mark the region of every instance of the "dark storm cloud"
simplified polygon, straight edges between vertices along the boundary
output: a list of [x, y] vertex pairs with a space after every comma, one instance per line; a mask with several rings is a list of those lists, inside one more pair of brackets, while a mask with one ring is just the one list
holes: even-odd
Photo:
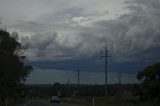
[[[159, 4], [160, 6], [160, 2], [157, 0], [152, 0], [153, 2], [148, 3], [144, 0], [135, 0], [131, 2], [128, 2], [126, 9], [129, 9], [129, 12], [115, 19], [109, 20], [101, 20], [94, 22], [89, 26], [81, 27], [75, 27], [81, 29], [78, 30], [78, 34], [73, 37], [62, 35], [62, 39], [60, 36], [50, 37], [45, 37], [51, 39], [43, 43], [44, 38], [35, 36], [37, 38], [37, 43], [34, 44], [36, 48], [41, 48], [37, 52], [41, 58], [46, 58], [49, 54], [48, 60], [52, 57], [51, 53], [56, 54], [51, 60], [57, 59], [55, 61], [35, 61], [31, 63], [36, 67], [54, 69], [68, 70], [79, 69], [83, 71], [103, 71], [104, 64], [100, 57], [100, 51], [104, 49], [104, 46], [108, 46], [110, 53], [112, 57], [109, 61], [109, 71], [116, 72], [135, 73], [148, 65], [160, 60], [160, 55], [159, 57], [160, 49], [160, 17], [159, 19], [160, 14], [159, 7], [156, 5]], [[67, 61], [65, 57], [60, 61], [56, 61], [60, 59], [55, 57], [58, 56], [71, 57]], [[69, 43], [74, 40], [79, 43]], [[38, 44], [40, 40], [43, 46]], [[42, 50], [44, 50], [44, 54], [40, 54]], [[31, 37], [31, 40], [35, 41], [36, 40]], [[49, 36], [53, 36], [50, 32]], [[53, 47], [51, 49], [47, 47]]]
[[[78, 69], [82, 71], [89, 72], [104, 72], [104, 61], [102, 60], [97, 58], [97, 59], [90, 58], [82, 59], [71, 60], [55, 61], [33, 61], [28, 63], [31, 64], [35, 67], [37, 67], [41, 69], [55, 69], [67, 71], [70, 70], [76, 70]], [[131, 63], [133, 62], [129, 63], [130, 62], [126, 63], [113, 63], [115, 64], [109, 62], [108, 71], [110, 72], [114, 72], [131, 73], [136, 73], [140, 70], [141, 70], [148, 65], [150, 64], [148, 63], [149, 64], [140, 63], [136, 64], [138, 63]], [[99, 60], [100, 60], [102, 61], [96, 61]]]
[[[51, 58], [49, 56], [53, 57], [57, 59], [58, 56], [66, 57], [72, 59], [77, 58], [94, 56], [100, 53], [101, 50], [103, 50], [104, 46], [108, 46], [109, 50], [112, 55], [112, 61], [115, 62], [154, 62], [159, 61], [160, 57], [158, 54], [160, 53], [160, 24], [160, 13], [158, 3], [160, 6], [160, 2], [158, 0], [154, 0], [147, 2], [144, 0], [133, 0], [129, 2], [126, 2], [126, 9], [130, 11], [122, 15], [115, 19], [109, 20], [98, 20], [94, 21], [88, 26], [70, 26], [64, 25], [66, 30], [59, 30], [64, 33], [58, 33], [53, 31], [43, 31], [39, 30], [40, 33], [36, 33], [35, 36], [31, 37], [32, 46], [31, 49], [35, 57], [38, 56], [37, 59], [43, 60], [44, 59], [46, 60]], [[55, 18], [57, 18], [57, 21], [62, 20], [61, 18], [70, 18], [74, 16], [78, 16], [82, 14], [84, 10], [77, 8], [70, 8], [56, 13]], [[63, 26], [52, 24], [56, 27], [45, 27], [47, 28], [41, 27], [44, 29], [51, 28], [55, 30], [57, 26], [59, 28]], [[39, 26], [34, 23], [35, 27]], [[91, 21], [90, 19], [85, 21]], [[85, 17], [80, 17], [83, 18]], [[40, 25], [43, 26], [45, 25]]]
[[118, 18], [114, 20], [107, 20], [99, 21], [94, 23], [93, 26], [95, 26], [92, 30], [91, 34], [93, 33], [101, 36], [100, 38], [99, 36], [101, 42], [106, 44], [109, 48], [109, 50], [113, 53], [111, 53], [115, 58], [116, 56], [115, 61], [123, 62], [130, 61], [158, 61], [160, 58], [159, 54], [160, 52], [160, 24], [160, 17], [159, 19], [160, 13], [159, 9], [160, 1], [156, 0], [149, 1], [149, 3], [144, 0], [134, 0], [125, 8], [130, 10], [129, 13], [122, 15]]
[[[129, 12], [119, 16], [118, 18], [114, 18], [109, 20], [104, 18], [100, 19], [98, 15], [93, 15], [93, 10], [89, 15], [89, 11], [85, 13], [85, 9], [81, 7], [77, 7], [73, 6], [61, 9], [58, 11], [54, 11], [53, 15], [52, 13], [51, 13], [43, 17], [37, 18], [45, 21], [41, 22], [39, 21], [41, 20], [20, 22], [16, 25], [10, 26], [19, 29], [23, 32], [31, 32], [30, 40], [31, 44], [30, 48], [28, 51], [30, 60], [50, 60], [55, 59], [53, 60], [70, 59], [79, 59], [83, 57], [94, 57], [99, 54], [103, 50], [105, 46], [109, 46], [108, 47], [112, 56], [112, 62], [154, 62], [159, 61], [160, 57], [158, 54], [160, 53], [160, 21], [160, 6], [159, 8], [160, 2], [157, 0], [140, 0], [127, 1], [125, 9]], [[78, 21], [78, 25], [74, 24]], [[105, 13], [105, 18], [107, 15]], [[67, 24], [63, 23], [67, 22]]]
[[[55, 32], [52, 32], [48, 31], [50, 32], [40, 33], [39, 33], [30, 37], [30, 43], [31, 41], [29, 51], [31, 54], [35, 54], [33, 56], [34, 59], [35, 57], [35, 60], [53, 60], [70, 59], [72, 57], [78, 56], [81, 53], [78, 53], [78, 51], [81, 47], [81, 43], [76, 42], [76, 45], [71, 46], [73, 45], [71, 44], [70, 46], [70, 42], [69, 44], [68, 39], [62, 38], [59, 34]], [[66, 35], [66, 38], [68, 38], [67, 36], [69, 35]], [[60, 42], [59, 40], [60, 38]], [[61, 41], [62, 39], [62, 43]], [[34, 60], [33, 58], [32, 60]]]

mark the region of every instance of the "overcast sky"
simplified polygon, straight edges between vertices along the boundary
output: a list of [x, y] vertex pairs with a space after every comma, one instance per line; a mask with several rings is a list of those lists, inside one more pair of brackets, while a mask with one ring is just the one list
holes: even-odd
[[[109, 60], [109, 75], [115, 77], [111, 77], [110, 82], [112, 83], [116, 82], [117, 77], [115, 73], [119, 72], [124, 73], [129, 82], [136, 82], [136, 73], [147, 65], [159, 62], [160, 58], [160, 20], [160, 0], [13, 0], [0, 0], [0, 7], [1, 27], [5, 28], [11, 32], [16, 31], [18, 32], [20, 36], [28, 36], [30, 45], [27, 51], [28, 61], [36, 68], [29, 77], [28, 83], [50, 83], [58, 81], [64, 82], [68, 79], [72, 79], [65, 75], [66, 72], [74, 74], [74, 70], [80, 69], [84, 75], [83, 78], [83, 83], [93, 83], [97, 81], [97, 83], [103, 83], [103, 78], [104, 64], [104, 60], [99, 57], [104, 53], [104, 48], [107, 46], [109, 50], [109, 54], [111, 57]], [[92, 79], [84, 81], [89, 75]], [[46, 77], [52, 75], [52, 78]], [[43, 76], [44, 72], [46, 76]], [[127, 77], [131, 75], [133, 77]]]

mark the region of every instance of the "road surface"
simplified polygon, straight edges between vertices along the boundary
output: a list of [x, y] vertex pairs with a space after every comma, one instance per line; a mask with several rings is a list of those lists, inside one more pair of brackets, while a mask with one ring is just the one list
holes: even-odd
[[79, 106], [77, 105], [64, 103], [55, 103], [53, 104], [52, 102], [52, 104], [44, 100], [32, 100], [28, 101], [25, 105], [22, 106]]

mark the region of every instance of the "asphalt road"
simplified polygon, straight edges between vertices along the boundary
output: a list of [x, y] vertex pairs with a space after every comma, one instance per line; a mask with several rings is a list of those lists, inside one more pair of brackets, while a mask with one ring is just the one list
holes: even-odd
[[28, 101], [25, 105], [22, 106], [76, 106], [78, 105], [64, 103], [52, 103], [52, 104], [44, 100], [32, 100]]

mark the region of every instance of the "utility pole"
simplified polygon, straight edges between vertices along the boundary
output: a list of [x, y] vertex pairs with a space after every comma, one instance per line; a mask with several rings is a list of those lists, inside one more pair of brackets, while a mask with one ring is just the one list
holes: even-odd
[[67, 82], [68, 86], [70, 85], [70, 81], [69, 78]]
[[118, 74], [118, 82], [120, 86], [122, 82], [121, 81], [121, 72], [116, 73]]
[[77, 70], [77, 82], [78, 86], [77, 84], [78, 95], [79, 97], [80, 87], [80, 70]]
[[108, 82], [107, 74], [108, 75], [107, 69], [108, 65], [107, 67], [108, 61], [108, 57], [112, 57], [110, 56], [108, 56], [108, 50], [106, 46], [105, 49], [105, 55], [101, 56], [102, 57], [106, 58], [105, 59], [105, 96], [107, 96], [107, 90], [108, 86], [107, 88]]
[[70, 96], [70, 81], [68, 77], [67, 86], [67, 96]]

